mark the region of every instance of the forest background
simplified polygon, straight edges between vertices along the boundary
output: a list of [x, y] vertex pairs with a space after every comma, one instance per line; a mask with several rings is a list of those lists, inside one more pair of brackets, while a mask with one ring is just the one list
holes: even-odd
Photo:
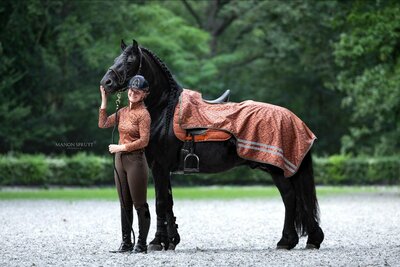
[[[318, 138], [313, 150], [318, 157], [343, 162], [351, 158], [390, 158], [396, 177], [400, 172], [399, 161], [400, 147], [400, 2], [387, 0], [343, 1], [338, 0], [322, 1], [309, 0], [301, 1], [212, 0], [208, 1], [129, 1], [5, 0], [0, 2], [0, 151], [4, 158], [22, 154], [41, 154], [52, 158], [72, 156], [79, 152], [101, 156], [106, 155], [112, 131], [99, 129], [97, 125], [100, 97], [98, 87], [99, 81], [120, 51], [119, 44], [122, 38], [128, 43], [134, 39], [157, 54], [167, 65], [183, 87], [201, 91], [204, 97], [209, 99], [219, 96], [226, 88], [231, 90], [231, 101], [256, 100], [286, 107], [299, 116], [312, 130]], [[67, 144], [75, 144], [75, 149], [71, 149]], [[77, 150], [76, 144], [85, 144]], [[9, 158], [1, 161], [8, 165]]]

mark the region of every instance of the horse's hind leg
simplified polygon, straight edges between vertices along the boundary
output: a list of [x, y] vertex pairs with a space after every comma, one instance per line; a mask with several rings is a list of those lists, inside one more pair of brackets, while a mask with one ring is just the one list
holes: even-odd
[[316, 192], [313, 171], [311, 152], [309, 152], [303, 160], [299, 169], [295, 175], [290, 178], [296, 192], [296, 216], [295, 223], [298, 233], [303, 236], [308, 235], [307, 245], [306, 248], [319, 248], [324, 239], [324, 234], [319, 224], [319, 207]]
[[294, 188], [290, 180], [284, 177], [282, 171], [274, 168], [271, 172], [272, 178], [280, 193], [285, 207], [285, 214], [284, 225], [282, 233], [282, 238], [277, 244], [277, 249], [292, 249], [298, 244], [299, 238], [295, 228], [296, 199], [296, 196]]

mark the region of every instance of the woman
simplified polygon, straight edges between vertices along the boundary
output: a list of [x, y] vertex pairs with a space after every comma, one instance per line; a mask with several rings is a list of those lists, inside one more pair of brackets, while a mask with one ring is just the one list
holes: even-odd
[[[117, 172], [114, 172], [114, 177], [121, 205], [121, 215], [122, 243], [118, 250], [110, 252], [116, 253], [129, 252], [133, 250], [131, 239], [131, 232], [133, 217], [133, 205], [137, 211], [139, 231], [138, 240], [134, 250], [135, 253], [147, 252], [147, 246], [146, 241], [150, 225], [150, 215], [147, 200], [147, 189], [148, 167], [144, 153], [144, 148], [148, 145], [150, 134], [150, 128], [151, 120], [150, 115], [145, 106], [143, 101], [149, 92], [149, 88], [148, 83], [143, 76], [137, 75], [130, 79], [128, 86], [128, 93], [129, 105], [118, 111], [118, 121], [119, 141], [118, 145], [110, 144], [109, 149], [110, 153], [115, 153], [115, 165]], [[108, 128], [114, 126], [116, 122], [115, 113], [107, 117], [106, 109], [107, 103], [107, 96], [102, 85], [100, 88], [102, 103], [99, 112], [99, 128]]]

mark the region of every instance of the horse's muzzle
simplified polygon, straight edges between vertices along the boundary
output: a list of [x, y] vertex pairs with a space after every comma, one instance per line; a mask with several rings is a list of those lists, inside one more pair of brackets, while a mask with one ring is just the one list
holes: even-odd
[[100, 82], [100, 86], [101, 84], [104, 88], [106, 93], [109, 94], [115, 93], [117, 90], [116, 86], [116, 82], [110, 77], [109, 72], [107, 72]]

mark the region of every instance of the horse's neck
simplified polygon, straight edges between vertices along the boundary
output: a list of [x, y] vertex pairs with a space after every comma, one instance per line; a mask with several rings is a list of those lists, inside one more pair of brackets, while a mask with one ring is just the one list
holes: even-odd
[[[144, 77], [149, 80], [150, 84], [151, 84], [150, 93], [145, 102], [153, 121], [157, 120], [164, 117], [169, 104], [170, 99], [171, 86], [169, 82], [158, 63], [154, 62], [152, 58], [144, 53], [144, 60], [142, 68]], [[173, 100], [172, 104], [176, 104], [178, 97], [179, 93], [177, 93]]]

